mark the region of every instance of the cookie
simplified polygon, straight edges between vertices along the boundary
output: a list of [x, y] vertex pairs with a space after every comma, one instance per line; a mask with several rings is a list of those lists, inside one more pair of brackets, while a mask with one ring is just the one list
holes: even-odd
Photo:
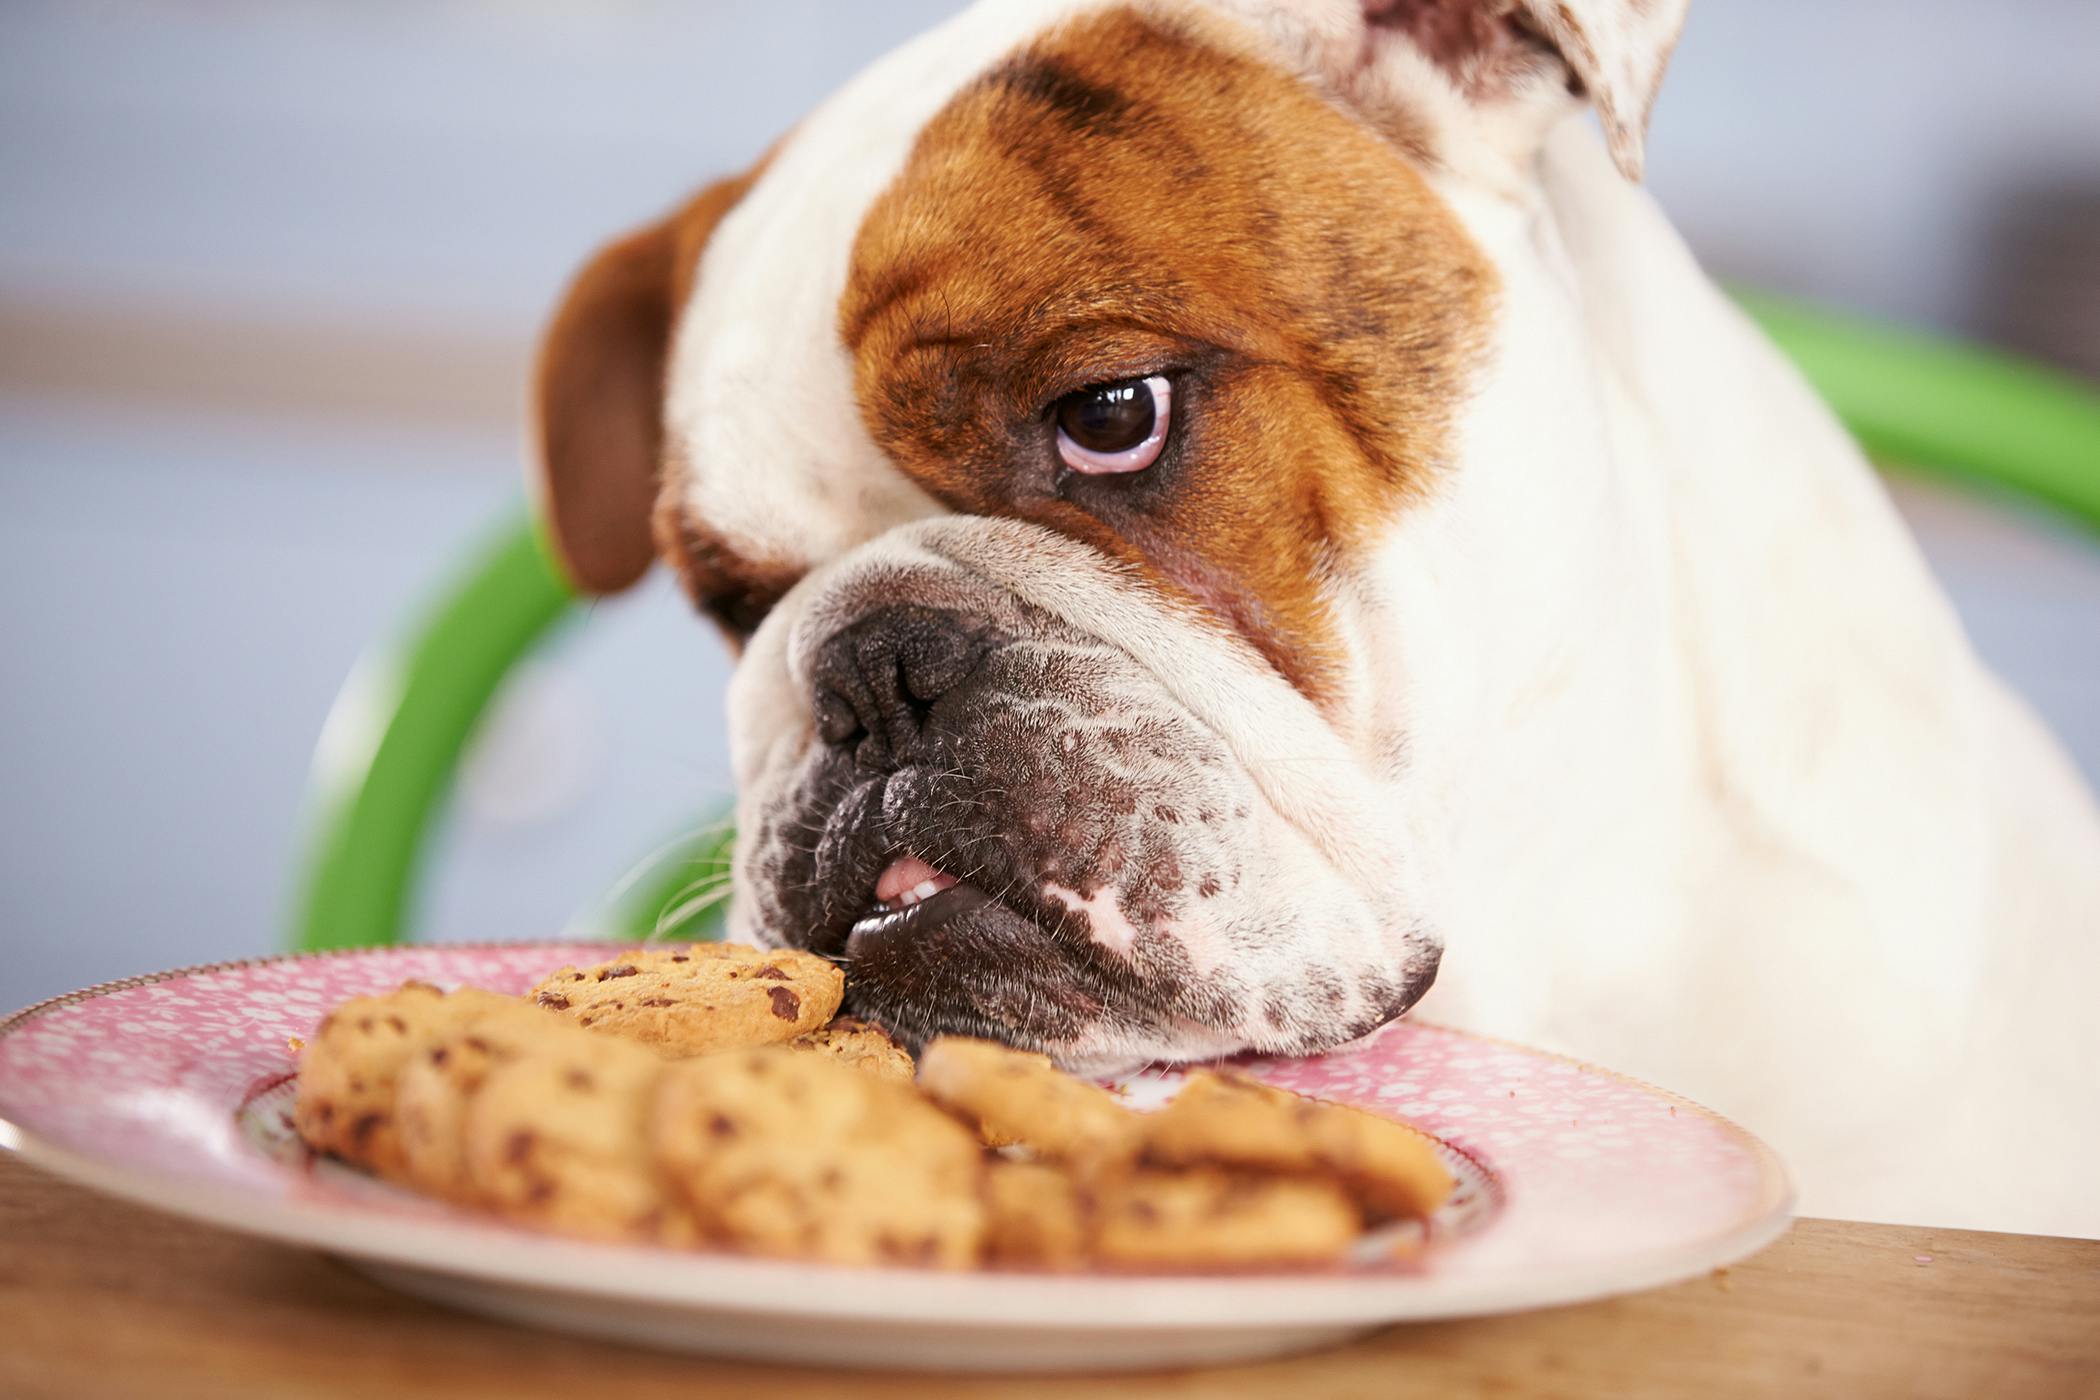
[[415, 1052], [401, 1072], [395, 1094], [395, 1121], [407, 1182], [444, 1199], [470, 1203], [474, 1198], [466, 1163], [465, 1124], [468, 1105], [495, 1068], [551, 1043], [588, 1036], [587, 1032], [525, 1002], [507, 998], [433, 1038]]
[[429, 983], [410, 982], [387, 994], [349, 999], [324, 1018], [302, 1050], [294, 1115], [295, 1127], [307, 1145], [390, 1177], [401, 1177], [405, 1168], [395, 1118], [395, 1093], [399, 1076], [420, 1047], [469, 1016], [496, 1003], [516, 1007], [517, 1001], [475, 988], [463, 988], [449, 996]]
[[582, 1026], [648, 1044], [667, 1057], [681, 1057], [788, 1041], [824, 1026], [837, 1013], [845, 983], [840, 969], [822, 958], [795, 950], [762, 950], [738, 944], [701, 943], [632, 949], [607, 962], [588, 967], [563, 967], [540, 982], [529, 995], [537, 1004]]
[[1318, 1178], [1264, 1176], [1209, 1167], [1176, 1172], [1142, 1170], [1101, 1182], [1096, 1187], [1093, 1256], [1102, 1264], [1155, 1268], [1240, 1268], [1307, 1265], [1337, 1261], [1362, 1231], [1362, 1219], [1347, 1193], [1334, 1181]]
[[1083, 1188], [1071, 1176], [1049, 1164], [998, 1159], [988, 1163], [985, 1188], [987, 1210], [986, 1253], [989, 1262], [1013, 1266], [1059, 1269], [1075, 1268], [1085, 1262], [1089, 1249], [1090, 1203]]
[[914, 1079], [916, 1068], [913, 1058], [878, 1025], [852, 1017], [838, 1017], [826, 1026], [789, 1042], [789, 1048], [816, 1053], [884, 1079], [908, 1084]]
[[654, 1112], [653, 1139], [660, 1168], [714, 1242], [756, 1254], [963, 1269], [979, 1262], [984, 1233], [981, 1148], [968, 1132], [909, 1088], [820, 1055], [776, 1047], [720, 1054], [668, 1066]]
[[562, 1232], [602, 1239], [690, 1243], [694, 1233], [689, 1215], [660, 1187], [648, 1143], [649, 1109], [666, 1064], [650, 1049], [613, 1037], [574, 1033], [564, 1023], [563, 1034], [525, 1047], [518, 1057], [494, 1064], [465, 1108], [464, 1143], [468, 1189], [477, 1201], [515, 1221]]
[[990, 1145], [1024, 1145], [1047, 1157], [1091, 1167], [1105, 1167], [1128, 1159], [1138, 1148], [1140, 1119], [1104, 1089], [1060, 1072], [1045, 1055], [1015, 1050], [989, 1041], [943, 1036], [929, 1043], [920, 1054], [918, 1085], [929, 1097], [977, 1127]]
[[1148, 1162], [1169, 1166], [1216, 1164], [1273, 1172], [1333, 1175], [1374, 1218], [1420, 1218], [1432, 1212], [1451, 1194], [1454, 1184], [1428, 1137], [1403, 1124], [1345, 1105], [1310, 1099], [1237, 1076], [1197, 1070], [1165, 1107], [1144, 1117], [1143, 1151]]

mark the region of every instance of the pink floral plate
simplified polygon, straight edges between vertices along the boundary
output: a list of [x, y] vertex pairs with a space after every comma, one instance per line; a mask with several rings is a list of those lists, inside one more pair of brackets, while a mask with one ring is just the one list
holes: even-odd
[[[1755, 1253], [1787, 1228], [1792, 1194], [1782, 1165], [1760, 1141], [1705, 1109], [1630, 1079], [1543, 1053], [1410, 1020], [1325, 1057], [1243, 1061], [1239, 1068], [1276, 1084], [1403, 1117], [1436, 1136], [1460, 1188], [1428, 1226], [1425, 1247], [1403, 1259], [1381, 1238], [1333, 1269], [1252, 1275], [949, 1273], [838, 1267], [537, 1236], [402, 1192], [307, 1154], [289, 1130], [295, 1038], [306, 1036], [333, 1003], [413, 979], [518, 992], [563, 961], [602, 959], [605, 945], [413, 946], [283, 958], [172, 972], [72, 993], [0, 1020], [0, 1145], [57, 1174], [114, 1195], [249, 1234], [327, 1251], [412, 1294], [534, 1325], [761, 1360], [973, 1370], [1110, 1369], [1215, 1362], [1290, 1352], [1395, 1322], [1485, 1314], [1593, 1299], [1684, 1279]], [[1170, 1098], [1179, 1073], [1151, 1069], [1119, 1081], [1139, 1108]]]

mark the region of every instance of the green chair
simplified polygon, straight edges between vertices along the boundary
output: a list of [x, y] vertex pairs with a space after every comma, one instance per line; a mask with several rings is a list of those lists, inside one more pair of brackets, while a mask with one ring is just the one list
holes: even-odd
[[[422, 860], [464, 751], [506, 674], [551, 635], [579, 602], [556, 568], [536, 524], [520, 512], [505, 519], [399, 636], [362, 657], [332, 709], [316, 752], [308, 802], [308, 834], [288, 941], [304, 950], [392, 944], [405, 936]], [[2082, 382], [2008, 357], [1766, 296], [1745, 294], [1744, 304], [1812, 381], [1872, 457], [2000, 496], [2054, 508], [2100, 535], [2100, 393]], [[720, 877], [732, 837], [726, 821], [660, 850], [629, 887], [614, 892], [607, 932], [639, 941], [668, 927], [687, 939], [719, 934], [719, 907], [694, 896], [696, 882]]]

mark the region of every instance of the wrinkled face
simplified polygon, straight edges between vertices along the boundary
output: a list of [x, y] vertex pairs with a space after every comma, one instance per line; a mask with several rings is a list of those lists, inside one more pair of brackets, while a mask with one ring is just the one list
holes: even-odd
[[[845, 958], [859, 1007], [914, 1036], [957, 1030], [1050, 1048], [1071, 1059], [1176, 1058], [1253, 1045], [1299, 1049], [1357, 1036], [1406, 1009], [1434, 976], [1440, 944], [1412, 906], [1407, 862], [1362, 851], [1383, 822], [1351, 830], [1349, 805], [1308, 787], [1353, 758], [1320, 732], [1319, 714], [1208, 614], [1163, 599], [1156, 586], [1068, 537], [1010, 522], [963, 518], [906, 528], [809, 582], [760, 632], [732, 694], [744, 767], [737, 928]], [[1304, 733], [1306, 752], [1262, 742], [1245, 724], [1267, 712], [1279, 735]], [[784, 709], [782, 695], [808, 697], [807, 708]]]
[[[1045, 1048], [1076, 1064], [1322, 1049], [1404, 1012], [1434, 979], [1442, 943], [1396, 794], [1409, 769], [1405, 706], [1392, 703], [1380, 553], [1449, 469], [1455, 423], [1489, 347], [1498, 278], [1425, 172], [1424, 139], [1400, 105], [1349, 101], [1349, 84], [1392, 36], [1383, 4], [1069, 4], [993, 0], [871, 72], [777, 148], [753, 180], [716, 188], [652, 237], [643, 284], [671, 284], [669, 351], [632, 371], [556, 323], [541, 395], [667, 392], [647, 452], [657, 547], [743, 647], [730, 710], [740, 793], [732, 933], [840, 958], [858, 1009], [914, 1038], [953, 1030]], [[550, 490], [571, 564], [595, 549], [616, 584], [633, 542], [579, 525], [557, 460]], [[570, 319], [595, 277], [618, 290], [634, 262], [602, 257], [571, 296]], [[1340, 47], [1344, 71], [1307, 74], [1308, 56]], [[1537, 63], [1537, 47], [1513, 29], [1517, 72]], [[544, 413], [552, 457], [562, 454], [562, 415]], [[1271, 9], [1265, 31], [1219, 13]], [[616, 455], [601, 427], [573, 449]], [[657, 304], [646, 295], [620, 303], [646, 321]]]

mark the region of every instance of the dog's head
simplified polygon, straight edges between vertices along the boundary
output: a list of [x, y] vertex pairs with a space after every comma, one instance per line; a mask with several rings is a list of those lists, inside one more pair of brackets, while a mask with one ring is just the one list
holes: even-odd
[[869, 70], [742, 176], [596, 256], [574, 284], [545, 344], [538, 380], [543, 496], [561, 554], [582, 587], [618, 590], [663, 556], [742, 652], [730, 704], [741, 825], [731, 920], [736, 935], [844, 958], [862, 1008], [907, 1034], [982, 1033], [1086, 1062], [1325, 1048], [1404, 1012], [1431, 984], [1442, 952], [1436, 876], [1444, 843], [1416, 786], [1420, 672], [1439, 658], [1406, 645], [1408, 520], [1463, 533], [1465, 517], [1440, 508], [1481, 448], [1475, 421], [1510, 404], [1494, 392], [1508, 279], [1495, 241], [1520, 242], [1527, 162], [1579, 90], [1593, 98], [1621, 167], [1629, 169], [1683, 0], [1111, 0], [988, 0]]

